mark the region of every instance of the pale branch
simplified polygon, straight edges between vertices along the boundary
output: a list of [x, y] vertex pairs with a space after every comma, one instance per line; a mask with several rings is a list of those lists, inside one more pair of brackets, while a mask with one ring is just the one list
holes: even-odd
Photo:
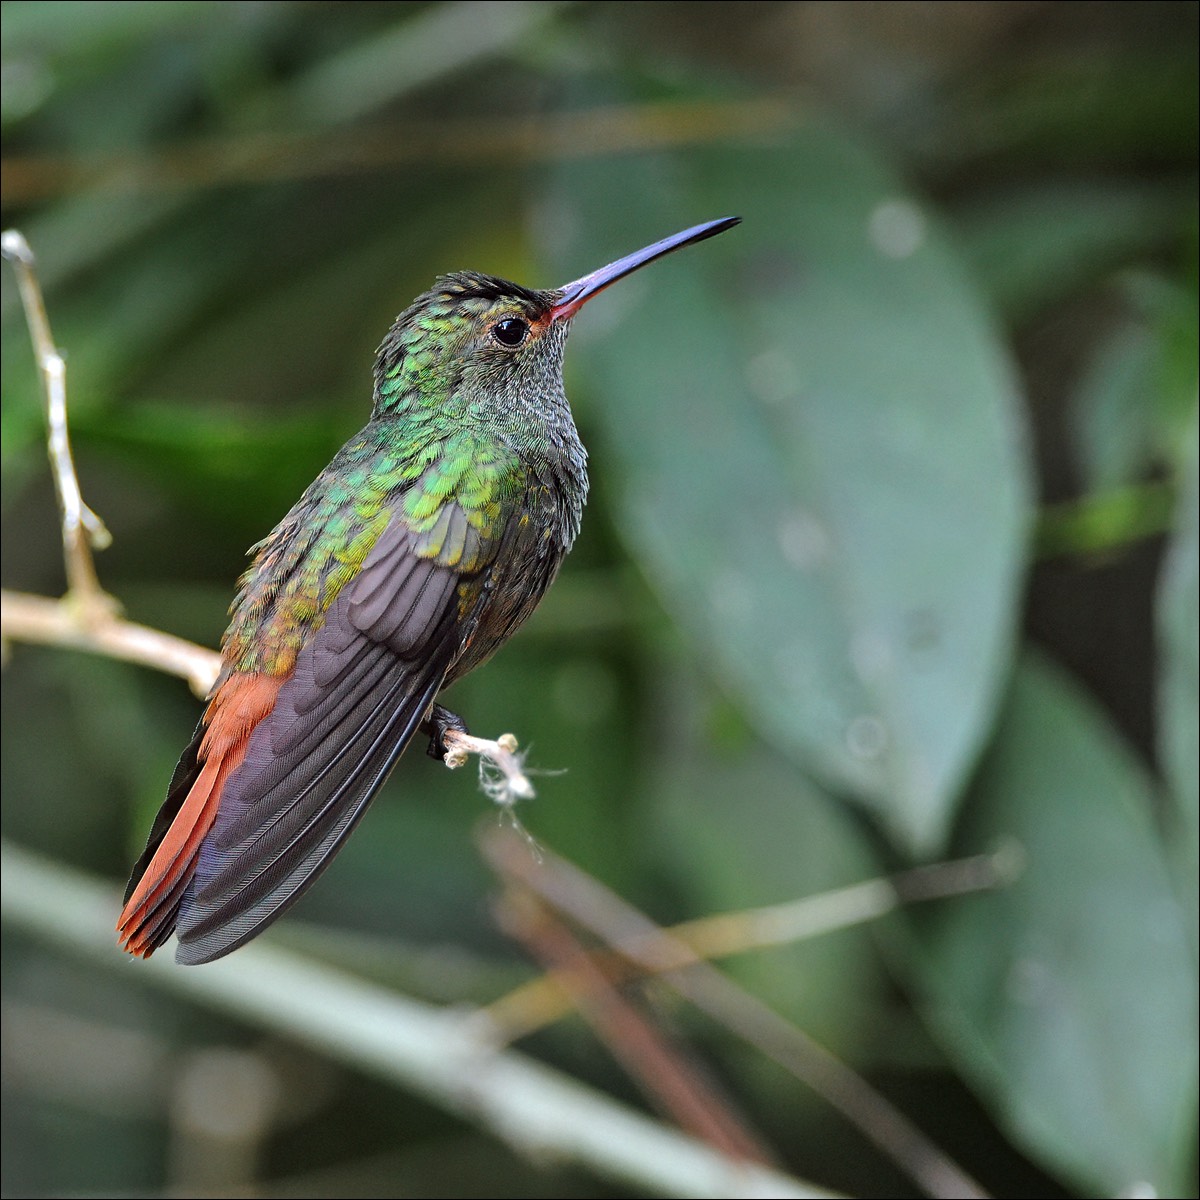
[[589, 1024], [620, 1065], [661, 1112], [671, 1115], [681, 1129], [725, 1154], [766, 1166], [777, 1165], [772, 1153], [709, 1072], [698, 1068], [694, 1058], [669, 1032], [609, 978], [568, 923], [525, 888], [505, 888], [492, 907], [499, 927], [524, 945], [572, 1000], [575, 1009]]
[[912, 902], [940, 899], [993, 889], [1011, 883], [1021, 871], [1020, 849], [1007, 843], [992, 853], [920, 866], [890, 877], [872, 879], [788, 902], [697, 919], [675, 925], [668, 931], [692, 953], [711, 959], [762, 948], [805, 940], [880, 918]]
[[509, 808], [519, 800], [532, 798], [535, 793], [533, 787], [524, 771], [524, 758], [518, 751], [518, 741], [512, 733], [502, 734], [495, 740], [481, 738], [456, 730], [449, 730], [443, 736], [448, 749], [443, 762], [448, 768], [455, 769], [465, 764], [470, 754], [480, 756], [480, 782], [482, 790], [498, 805]]
[[115, 617], [98, 623], [87, 623], [79, 621], [71, 597], [61, 600], [3, 590], [0, 594], [0, 636], [5, 644], [14, 641], [72, 648], [149, 667], [185, 679], [198, 697], [205, 697], [216, 679], [221, 659], [216, 652], [166, 633]]
[[[989, 854], [921, 866], [890, 877], [880, 877], [779, 904], [712, 915], [683, 922], [661, 929], [681, 951], [675, 960], [666, 955], [661, 943], [654, 958], [653, 971], [660, 973], [687, 966], [698, 958], [712, 960], [778, 945], [792, 944], [871, 922], [910, 904], [993, 889], [1013, 882], [1023, 866], [1020, 848], [1007, 842]], [[526, 1036], [574, 1011], [573, 1001], [551, 975], [542, 975], [523, 984], [488, 1005], [487, 1013], [510, 1041]], [[652, 974], [651, 963], [635, 960], [638, 939], [592, 954], [594, 962], [613, 981]]]
[[427, 1005], [279, 947], [268, 935], [203, 968], [179, 967], [165, 955], [135, 964], [115, 949], [110, 918], [117, 904], [117, 891], [93, 879], [7, 844], [0, 847], [0, 896], [4, 921], [70, 953], [223, 1014], [316, 1049], [331, 1058], [413, 1092], [485, 1130], [534, 1161], [572, 1162], [641, 1194], [680, 1197], [829, 1197], [834, 1194], [781, 1172], [728, 1156], [517, 1052], [496, 1049], [484, 1036], [475, 1011]]
[[32, 251], [23, 235], [17, 230], [6, 230], [0, 237], [0, 251], [14, 267], [45, 398], [49, 456], [59, 505], [68, 593], [77, 608], [77, 619], [83, 623], [102, 623], [116, 613], [116, 603], [102, 590], [96, 574], [91, 550], [108, 546], [112, 538], [100, 517], [83, 501], [71, 451], [68, 429], [65, 361], [53, 342]]

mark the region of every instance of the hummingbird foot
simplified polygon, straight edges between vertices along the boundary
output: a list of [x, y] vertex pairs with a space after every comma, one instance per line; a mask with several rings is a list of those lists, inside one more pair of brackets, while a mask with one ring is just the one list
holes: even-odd
[[445, 740], [445, 735], [451, 731], [463, 734], [470, 734], [464, 719], [442, 706], [434, 703], [428, 717], [420, 724], [420, 731], [428, 735], [430, 739], [427, 749], [427, 755], [444, 763], [452, 750]]

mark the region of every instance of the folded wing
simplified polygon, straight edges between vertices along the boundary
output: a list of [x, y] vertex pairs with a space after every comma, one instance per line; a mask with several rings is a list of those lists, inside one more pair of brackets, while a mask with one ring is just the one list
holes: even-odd
[[285, 678], [232, 672], [220, 683], [195, 739], [184, 754], [142, 860], [136, 868], [119, 927], [128, 950], [148, 955], [176, 931], [179, 963], [194, 964], [218, 958], [247, 942], [295, 902], [322, 872], [361, 817], [427, 713], [458, 652], [461, 573], [417, 553], [415, 536], [397, 519], [385, 529], [356, 576], [342, 588]]

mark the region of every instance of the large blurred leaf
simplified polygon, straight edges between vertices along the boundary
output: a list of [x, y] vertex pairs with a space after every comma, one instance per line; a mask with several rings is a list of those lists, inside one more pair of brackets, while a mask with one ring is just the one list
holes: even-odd
[[1028, 489], [1011, 371], [988, 320], [929, 216], [877, 162], [831, 132], [803, 128], [782, 145], [697, 152], [681, 171], [654, 157], [566, 165], [544, 223], [562, 234], [553, 251], [563, 279], [698, 219], [740, 211], [745, 226], [617, 287], [580, 318], [571, 357], [605, 435], [600, 469], [625, 474], [617, 499], [624, 536], [666, 603], [764, 735], [872, 805], [905, 847], [926, 853], [939, 844], [1006, 673], [1028, 512]]
[[1101, 489], [1139, 482], [1156, 466], [1175, 462], [1188, 445], [1189, 426], [1197, 400], [1197, 300], [1195, 286], [1181, 286], [1156, 274], [1128, 273], [1120, 290], [1129, 305], [1130, 313], [1097, 348], [1073, 398], [1072, 413], [1078, 459], [1089, 487]]
[[1058, 673], [1034, 658], [1021, 664], [1008, 706], [968, 807], [961, 849], [983, 852], [1009, 841], [1019, 847], [1024, 869], [1014, 886], [989, 895], [955, 901], [921, 925], [927, 954], [923, 984], [931, 1019], [976, 1085], [992, 1097], [997, 1117], [1020, 1142], [1088, 1191], [1108, 1195], [1185, 1195], [1194, 1142], [1196, 1091], [1196, 982], [1180, 908], [1171, 887], [1162, 846], [1152, 820], [1152, 797], [1144, 774], [1102, 716]]
[[1158, 632], [1161, 655], [1159, 693], [1160, 753], [1174, 807], [1171, 825], [1172, 845], [1195, 943], [1197, 934], [1198, 873], [1200, 869], [1200, 686], [1200, 641], [1198, 634], [1200, 535], [1200, 501], [1198, 497], [1197, 420], [1194, 412], [1188, 450], [1184, 455], [1180, 475], [1182, 488], [1175, 525], [1158, 596]]

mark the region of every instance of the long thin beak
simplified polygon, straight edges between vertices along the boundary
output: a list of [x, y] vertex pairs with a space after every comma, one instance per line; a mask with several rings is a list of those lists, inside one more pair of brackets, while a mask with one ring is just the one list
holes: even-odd
[[626, 256], [566, 285], [561, 289], [562, 295], [551, 311], [551, 320], [563, 320], [571, 317], [589, 300], [612, 284], [638, 269], [680, 248], [712, 237], [740, 223], [741, 217], [726, 217], [691, 227]]

